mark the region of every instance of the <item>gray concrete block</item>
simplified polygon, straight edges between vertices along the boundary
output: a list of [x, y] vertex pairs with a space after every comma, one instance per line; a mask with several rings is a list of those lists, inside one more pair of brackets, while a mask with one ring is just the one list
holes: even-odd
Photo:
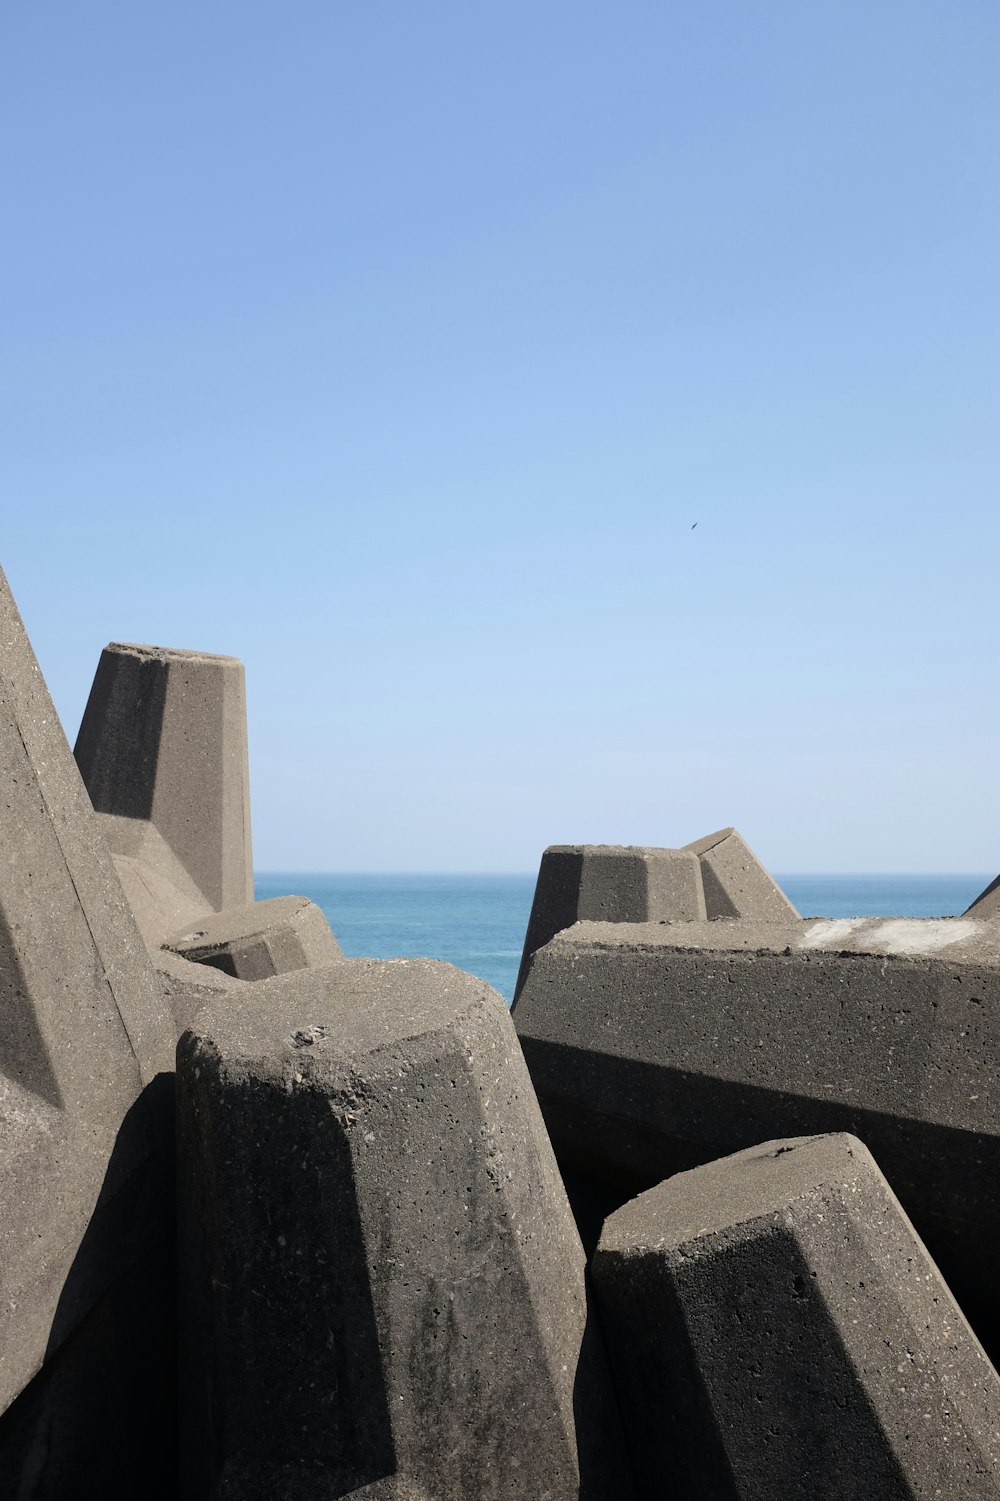
[[1000, 1496], [1000, 1381], [867, 1148], [849, 1134], [766, 1143], [664, 1182], [623, 1207], [607, 1221], [593, 1264], [593, 1276], [643, 1495], [751, 1501], [845, 1501], [935, 1497], [983, 1501]]
[[0, 1204], [0, 1411], [4, 1410], [96, 1304], [124, 1267], [138, 1260], [164, 1230], [170, 1204], [162, 1152], [171, 1130], [158, 1080], [173, 1070], [173, 1030], [149, 961], [5, 580], [0, 573], [0, 888]]
[[262, 982], [233, 1001], [210, 1002], [178, 1047], [183, 1489], [188, 1498], [358, 1495], [403, 1498], [628, 1497], [632, 1491], [599, 1336], [588, 1326], [583, 1256], [506, 1006], [491, 988], [437, 961], [346, 961]]
[[799, 914], [781, 889], [734, 828], [727, 828], [688, 844], [685, 849], [698, 857], [701, 867], [707, 915], [709, 919], [733, 917], [767, 921], [783, 921], [796, 918]]
[[192, 963], [211, 966], [241, 980], [257, 981], [293, 971], [330, 964], [343, 956], [323, 912], [307, 898], [288, 896], [270, 899], [199, 918], [195, 927], [177, 932], [163, 946]]
[[696, 854], [683, 850], [642, 847], [584, 846], [552, 846], [544, 851], [540, 865], [515, 994], [520, 991], [532, 954], [555, 934], [581, 920], [625, 922], [697, 920], [706, 916], [700, 865]]
[[[196, 652], [112, 643], [102, 654], [74, 749], [78, 765], [112, 851], [151, 873], [138, 902], [147, 932], [157, 930], [161, 937], [202, 912], [244, 905], [253, 900], [244, 670], [238, 659]], [[160, 921], [158, 904], [167, 904]]]
[[1000, 914], [1000, 875], [986, 887], [969, 907], [963, 915], [979, 918], [995, 917]]
[[676, 1172], [772, 1137], [848, 1129], [865, 1140], [964, 1303], [984, 1299], [982, 1318], [1000, 1319], [993, 1269], [1000, 1241], [1000, 934], [995, 923], [961, 919], [848, 919], [755, 923], [725, 919], [701, 924], [643, 925], [580, 924], [560, 934], [534, 956], [513, 1015], [559, 1161], [614, 1185], [621, 1198]]

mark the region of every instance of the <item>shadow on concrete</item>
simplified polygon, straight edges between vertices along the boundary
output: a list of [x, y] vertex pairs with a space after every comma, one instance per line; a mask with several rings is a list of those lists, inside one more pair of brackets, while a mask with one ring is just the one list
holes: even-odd
[[[166, 699], [168, 663], [153, 657], [123, 656], [119, 652], [102, 652], [74, 748], [74, 755], [95, 811], [142, 820], [151, 818]], [[133, 680], [124, 691], [117, 679], [126, 674]]]
[[[273, 1088], [260, 1082], [236, 1092], [232, 1110], [221, 1090], [208, 1113], [186, 1097], [180, 1108], [179, 1173], [183, 1212], [180, 1225], [181, 1487], [186, 1501], [214, 1495], [253, 1498], [339, 1497], [396, 1475], [397, 1459], [368, 1266], [370, 1248], [359, 1214], [350, 1148], [322, 1093], [297, 1099], [294, 1117], [276, 1115]], [[181, 1039], [181, 1089], [189, 1089]]]
[[[559, 1095], [561, 1081], [582, 1077], [578, 1049], [525, 1037], [522, 1044], [585, 1248], [592, 1255], [604, 1218], [628, 1200], [670, 1176], [771, 1139], [846, 1131], [858, 1136], [869, 1148], [992, 1360], [1000, 1362], [1000, 1294], [994, 1269], [1000, 1248], [1000, 1205], [995, 1188], [1000, 1175], [1000, 1138], [849, 1105], [686, 1072], [606, 1054], [594, 1055], [585, 1102]], [[627, 1116], [618, 1106], [626, 1100], [636, 1105], [637, 1117]]]
[[36, 1021], [32, 999], [32, 982], [24, 970], [20, 955], [20, 946], [0, 905], [0, 1013], [3, 1017], [3, 1026], [0, 1030], [0, 1072], [55, 1107], [62, 1109], [63, 1102], [55, 1072], [47, 1048]]
[[94, 1494], [106, 1501], [133, 1501], [138, 1494], [152, 1501], [166, 1501], [176, 1495], [176, 1410], [173, 1221], [173, 1165], [151, 1150], [153, 1112], [172, 1108], [173, 1075], [160, 1075], [143, 1092], [123, 1119], [95, 1209], [64, 1284], [54, 1316], [43, 1367], [0, 1419], [0, 1501], [75, 1501]]

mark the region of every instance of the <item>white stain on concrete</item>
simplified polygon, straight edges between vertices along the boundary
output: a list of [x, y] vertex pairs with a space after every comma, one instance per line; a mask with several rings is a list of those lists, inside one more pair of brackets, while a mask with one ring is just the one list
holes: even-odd
[[816, 921], [802, 935], [800, 943], [803, 948], [828, 948], [842, 944], [847, 937], [869, 920], [864, 917]]
[[866, 947], [888, 954], [915, 955], [932, 953], [976, 935], [978, 924], [974, 921], [957, 919], [891, 919], [875, 926], [866, 936]]

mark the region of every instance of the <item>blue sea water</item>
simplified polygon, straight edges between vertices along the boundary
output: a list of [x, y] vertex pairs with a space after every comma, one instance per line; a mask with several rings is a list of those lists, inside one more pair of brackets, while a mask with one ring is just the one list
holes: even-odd
[[[485, 980], [511, 1001], [532, 899], [535, 875], [455, 875], [273, 873], [256, 876], [257, 899], [293, 894], [308, 897], [323, 910], [347, 957], [439, 957]], [[995, 873], [976, 875], [837, 875], [793, 874], [776, 877], [800, 913], [810, 916], [944, 916], [960, 914], [992, 879]]]

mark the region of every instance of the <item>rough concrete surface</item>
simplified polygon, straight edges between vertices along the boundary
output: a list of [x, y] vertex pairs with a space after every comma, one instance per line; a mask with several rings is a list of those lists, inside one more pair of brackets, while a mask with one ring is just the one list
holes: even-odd
[[981, 918], [994, 917], [1000, 914], [1000, 876], [997, 876], [979, 895], [963, 915]]
[[211, 966], [241, 980], [257, 981], [296, 970], [329, 964], [343, 957], [339, 946], [322, 911], [306, 897], [284, 896], [201, 917], [193, 927], [179, 929], [163, 946], [195, 964]]
[[767, 921], [783, 921], [796, 918], [799, 914], [781, 889], [735, 829], [730, 827], [693, 842], [684, 848], [698, 857], [701, 869], [707, 918], [711, 919], [731, 917]]
[[78, 765], [112, 851], [141, 868], [132, 874], [132, 887], [137, 887], [145, 867], [147, 891], [134, 895], [146, 932], [162, 938], [201, 912], [245, 905], [253, 900], [244, 671], [236, 658], [173, 649], [112, 643], [102, 653], [74, 749]]
[[145, 949], [5, 581], [0, 573], [0, 882], [0, 1308], [0, 1411], [6, 1408], [126, 1268], [141, 1258], [165, 1228], [171, 1199], [164, 1178], [170, 1126], [160, 1079], [172, 1071], [173, 1030]]
[[643, 1495], [750, 1501], [960, 1498], [1000, 1497], [1000, 1381], [868, 1150], [852, 1135], [838, 1134], [770, 1142], [677, 1176], [632, 1200], [607, 1221], [593, 1264], [593, 1274]]
[[542, 854], [515, 993], [520, 991], [532, 954], [560, 931], [580, 921], [637, 922], [677, 919], [697, 920], [706, 916], [698, 856], [688, 851], [631, 846], [580, 846], [551, 846]]
[[535, 955], [513, 1015], [559, 1160], [635, 1192], [672, 1173], [774, 1136], [848, 1129], [865, 1139], [934, 1254], [963, 1285], [962, 1299], [982, 1296], [998, 1317], [993, 1266], [1000, 1243], [1000, 1085], [1000, 933], [995, 924], [965, 919], [931, 921], [894, 919], [761, 923], [722, 920], [703, 924], [579, 925], [557, 936]]
[[519, 995], [533, 954], [559, 932], [581, 921], [625, 923], [699, 921], [724, 917], [743, 917], [766, 921], [793, 920], [799, 914], [735, 829], [726, 828], [680, 849], [630, 846], [553, 846], [543, 851], [514, 996]]
[[632, 1492], [600, 1344], [587, 1324], [583, 1256], [506, 1006], [491, 988], [437, 961], [347, 961], [276, 978], [207, 1006], [178, 1047], [179, 1140], [185, 1495], [241, 1498], [344, 1495], [512, 1498], [628, 1497]]

